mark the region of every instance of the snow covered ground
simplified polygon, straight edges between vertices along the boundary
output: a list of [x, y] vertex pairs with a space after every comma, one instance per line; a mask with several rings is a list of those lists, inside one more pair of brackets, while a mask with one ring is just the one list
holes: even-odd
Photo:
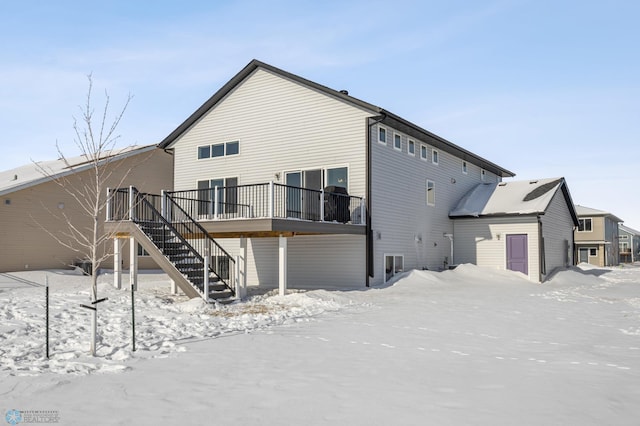
[[[168, 278], [162, 273], [141, 274], [136, 299], [137, 352], [131, 350], [131, 293], [111, 288], [111, 274], [102, 275], [98, 296], [110, 298], [99, 306], [99, 357], [88, 358], [89, 314], [78, 305], [89, 301], [89, 278], [63, 271], [0, 273], [0, 416], [32, 415], [47, 412], [62, 424], [86, 424], [349, 425], [640, 425], [640, 266], [599, 269], [587, 266], [561, 272], [544, 284], [533, 284], [516, 274], [464, 265], [448, 272], [411, 271], [390, 286], [365, 290], [292, 292], [282, 298], [274, 292], [253, 295], [248, 301], [213, 310], [198, 301], [170, 295]], [[50, 282], [51, 359], [44, 358], [44, 276]]]

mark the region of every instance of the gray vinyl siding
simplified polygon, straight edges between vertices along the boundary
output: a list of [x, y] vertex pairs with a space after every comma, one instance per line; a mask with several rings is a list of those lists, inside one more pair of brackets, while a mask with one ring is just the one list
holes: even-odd
[[[546, 271], [545, 276], [551, 273], [554, 269], [568, 266], [573, 264], [573, 246], [572, 244], [574, 223], [562, 191], [558, 190], [551, 201], [545, 212], [541, 217], [544, 246]], [[567, 255], [567, 244], [570, 246]]]
[[[434, 165], [431, 160], [432, 147], [422, 141], [410, 138], [416, 142], [416, 156], [408, 155], [408, 140], [407, 136], [387, 126], [387, 145], [378, 142], [378, 126], [371, 127], [372, 171], [371, 206], [374, 253], [374, 277], [371, 281], [372, 286], [384, 283], [384, 254], [404, 255], [404, 269], [444, 269], [446, 259], [450, 263], [450, 241], [443, 234], [453, 232], [453, 225], [448, 216], [449, 212], [464, 194], [481, 181], [480, 167], [468, 162], [468, 174], [462, 172], [462, 160], [439, 149], [439, 165]], [[435, 182], [435, 206], [427, 205], [426, 196], [427, 179]], [[393, 132], [401, 134], [402, 150], [394, 149]], [[428, 160], [421, 159], [420, 151], [423, 144], [428, 146]], [[500, 181], [499, 177], [487, 171], [485, 182]]]
[[[197, 180], [217, 178], [237, 177], [240, 185], [270, 182], [284, 183], [284, 172], [320, 168], [349, 166], [349, 194], [363, 196], [365, 189], [365, 118], [372, 114], [344, 102], [259, 68], [186, 132], [173, 146], [175, 153], [175, 190], [195, 189]], [[197, 160], [198, 146], [228, 142], [239, 141], [239, 155]]]
[[537, 218], [533, 216], [509, 217], [496, 217], [462, 218], [454, 220], [454, 259], [456, 264], [470, 263], [489, 268], [506, 270], [506, 235], [521, 234], [526, 234], [528, 238], [528, 249], [529, 263], [528, 268], [530, 281], [539, 281], [539, 246], [538, 242], [539, 236]]

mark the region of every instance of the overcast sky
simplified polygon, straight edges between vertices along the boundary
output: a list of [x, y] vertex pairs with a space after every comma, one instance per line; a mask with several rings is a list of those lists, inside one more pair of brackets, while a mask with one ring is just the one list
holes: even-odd
[[22, 1], [4, 1], [0, 5], [0, 42], [2, 57], [0, 72], [0, 114], [1, 142], [0, 171], [56, 156], [56, 140], [67, 155], [76, 155], [72, 125], [86, 94], [88, 73], [93, 73], [96, 103], [102, 102], [105, 90], [109, 93], [114, 112], [123, 105], [129, 92], [134, 96], [120, 128], [120, 146], [158, 143], [253, 58], [338, 90], [347, 88], [351, 95], [391, 111], [510, 170], [520, 179], [565, 176], [575, 203], [611, 212], [622, 218], [627, 225], [640, 230], [640, 198], [638, 194], [640, 155], [640, 1], [400, 1], [184, 1]]

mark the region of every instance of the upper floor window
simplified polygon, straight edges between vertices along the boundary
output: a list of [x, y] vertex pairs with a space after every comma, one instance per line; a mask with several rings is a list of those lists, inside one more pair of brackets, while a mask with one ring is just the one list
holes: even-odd
[[592, 230], [592, 218], [585, 218], [583, 219], [579, 219], [578, 230], [580, 232], [591, 232]]
[[427, 180], [427, 191], [426, 196], [427, 204], [432, 206], [435, 205], [435, 184], [432, 180]]
[[408, 154], [411, 155], [415, 156], [415, 141], [409, 139], [408, 142]]
[[398, 134], [394, 134], [394, 149], [399, 150], [403, 149], [402, 148], [401, 137], [402, 136]]
[[239, 141], [232, 141], [230, 142], [210, 145], [200, 146], [198, 148], [198, 159], [202, 159], [219, 157], [239, 154]]
[[378, 141], [381, 143], [385, 144], [387, 143], [386, 132], [386, 128], [379, 126], [378, 131]]
[[423, 145], [421, 145], [421, 153], [420, 155], [422, 160], [427, 160], [428, 156], [428, 153], [427, 146]]
[[209, 145], [205, 146], [202, 146], [198, 147], [198, 159], [209, 158], [211, 154], [211, 146]]
[[463, 161], [462, 164], [462, 172], [463, 174], [467, 174], [468, 172], [468, 166], [466, 161]]
[[439, 151], [435, 149], [432, 149], [432, 163], [438, 165], [439, 163]]
[[481, 180], [484, 181], [485, 181], [486, 177], [486, 171], [483, 169], [481, 169]]

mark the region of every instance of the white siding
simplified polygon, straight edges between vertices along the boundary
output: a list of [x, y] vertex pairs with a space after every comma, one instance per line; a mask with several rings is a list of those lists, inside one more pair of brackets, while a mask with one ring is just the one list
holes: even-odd
[[[206, 114], [175, 142], [175, 190], [196, 189], [198, 180], [237, 177], [240, 185], [270, 182], [285, 183], [284, 172], [348, 166], [348, 190], [351, 195], [364, 196], [366, 181], [366, 117], [372, 114], [344, 102], [259, 68]], [[289, 238], [289, 284], [291, 288], [338, 283], [346, 285], [364, 285], [365, 277], [364, 252], [364, 237], [342, 236]], [[278, 287], [278, 238], [251, 238], [247, 245], [247, 284], [269, 287]], [[240, 153], [236, 155], [198, 160], [198, 146], [221, 143], [239, 141]], [[238, 239], [222, 239], [218, 241], [233, 257], [239, 253]]]
[[528, 235], [529, 279], [533, 281], [539, 281], [539, 239], [537, 219], [534, 215], [524, 217], [508, 217], [462, 218], [454, 220], [454, 259], [456, 264], [471, 263], [484, 267], [506, 270], [506, 234], [524, 234]]
[[[397, 131], [387, 126], [387, 145], [379, 143], [377, 126], [372, 126], [371, 133], [372, 165], [372, 190], [371, 203], [375, 276], [371, 281], [372, 285], [381, 284], [384, 280], [384, 253], [404, 254], [404, 269], [442, 269], [446, 258], [450, 264], [450, 241], [443, 234], [453, 232], [453, 226], [448, 214], [464, 194], [481, 181], [480, 168], [468, 161], [468, 174], [462, 172], [462, 160], [442, 150], [439, 150], [439, 165], [433, 164], [431, 160], [432, 147], [425, 142], [412, 138], [416, 143], [416, 156], [408, 155], [408, 137], [402, 134], [402, 151], [394, 150], [392, 136]], [[435, 181], [435, 206], [426, 205], [426, 179]], [[498, 177], [487, 170], [485, 182], [500, 181]], [[423, 144], [428, 146], [428, 157], [426, 161], [421, 158], [420, 151]]]
[[[351, 195], [363, 196], [365, 189], [365, 117], [371, 115], [349, 104], [259, 68], [193, 126], [174, 144], [175, 154], [175, 190], [195, 189], [197, 180], [238, 176], [240, 185], [273, 181], [284, 183], [284, 171], [344, 166], [349, 166], [349, 191]], [[240, 151], [238, 155], [197, 160], [197, 146], [227, 142], [239, 140]]]
[[[546, 275], [550, 274], [555, 268], [568, 266], [573, 264], [573, 247], [572, 243], [574, 226], [568, 206], [561, 190], [558, 190], [554, 196], [545, 213], [541, 218], [545, 253]], [[569, 245], [568, 258], [568, 262], [564, 262], [567, 260], [567, 244]]]

